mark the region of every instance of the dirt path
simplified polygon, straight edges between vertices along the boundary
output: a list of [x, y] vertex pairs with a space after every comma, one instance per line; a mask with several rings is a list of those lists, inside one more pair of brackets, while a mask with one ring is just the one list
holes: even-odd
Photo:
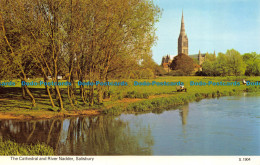
[[[41, 119], [59, 118], [75, 116], [90, 116], [99, 115], [102, 113], [98, 110], [79, 110], [81, 111], [76, 111], [60, 112], [43, 112], [45, 111], [38, 112], [40, 111], [34, 112], [35, 111], [25, 113], [23, 114], [18, 114], [15, 112], [0, 112], [0, 120], [9, 120], [13, 119], [20, 120], [24, 120]], [[40, 114], [41, 113], [43, 114]]]

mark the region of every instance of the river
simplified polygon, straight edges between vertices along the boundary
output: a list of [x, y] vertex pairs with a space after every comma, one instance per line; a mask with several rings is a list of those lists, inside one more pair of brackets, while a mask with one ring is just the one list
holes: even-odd
[[32, 144], [39, 143], [45, 143], [53, 147], [57, 155], [177, 155], [244, 155], [260, 155], [260, 96], [250, 96], [244, 94], [240, 96], [233, 96], [208, 99], [204, 99], [198, 102], [194, 102], [159, 113], [133, 114], [123, 114], [119, 116], [73, 117], [75, 118], [24, 121], [14, 120], [4, 120], [0, 121], [0, 138], [13, 140], [19, 143], [27, 143]]

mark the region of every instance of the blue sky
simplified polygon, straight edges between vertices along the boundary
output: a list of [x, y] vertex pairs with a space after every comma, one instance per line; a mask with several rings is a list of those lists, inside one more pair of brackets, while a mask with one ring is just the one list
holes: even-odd
[[157, 29], [156, 33], [158, 38], [157, 43], [152, 49], [153, 51], [153, 59], [160, 65], [162, 57], [167, 54], [173, 55], [177, 55], [177, 42], [180, 30], [181, 22], [182, 8], [184, 13], [185, 28], [189, 41], [189, 54], [197, 54], [200, 49], [202, 53], [210, 52], [208, 53], [219, 52], [226, 52], [227, 49], [237, 49], [241, 54], [249, 52], [255, 52], [260, 53], [260, 0], [154, 0], [154, 3], [163, 9], [162, 16], [156, 26]]

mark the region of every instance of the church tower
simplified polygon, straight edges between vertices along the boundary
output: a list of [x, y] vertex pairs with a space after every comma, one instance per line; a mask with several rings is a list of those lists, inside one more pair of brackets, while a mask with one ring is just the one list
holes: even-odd
[[181, 53], [188, 55], [188, 38], [185, 31], [184, 20], [183, 11], [182, 13], [181, 27], [180, 34], [178, 40], [178, 54], [182, 54]]

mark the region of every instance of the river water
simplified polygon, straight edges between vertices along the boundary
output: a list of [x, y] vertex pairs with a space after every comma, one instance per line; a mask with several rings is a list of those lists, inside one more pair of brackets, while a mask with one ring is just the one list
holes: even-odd
[[63, 119], [39, 120], [28, 121], [6, 120], [0, 121], [0, 136], [4, 139], [10, 139], [20, 143], [27, 143], [32, 144], [39, 143], [44, 143], [53, 147], [57, 155], [178, 155], [256, 155], [260, 156], [260, 96], [248, 96], [244, 94], [241, 96], [234, 96], [209, 99], [205, 99], [198, 102], [194, 102], [166, 111], [159, 113], [150, 113], [134, 115], [132, 114], [124, 114], [117, 116], [78, 117]]

